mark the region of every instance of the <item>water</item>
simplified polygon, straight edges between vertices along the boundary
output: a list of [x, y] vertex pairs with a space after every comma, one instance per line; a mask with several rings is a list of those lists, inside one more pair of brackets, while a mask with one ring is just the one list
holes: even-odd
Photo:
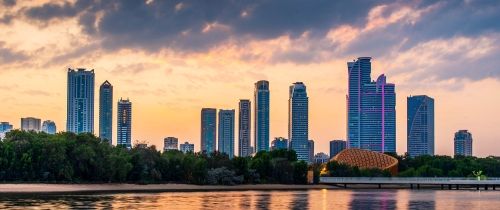
[[28, 208], [39, 209], [63, 209], [67, 208], [90, 209], [94, 208], [143, 209], [211, 209], [225, 210], [242, 209], [351, 209], [420, 209], [428, 210], [435, 209], [500, 209], [500, 191], [449, 191], [443, 190], [439, 191], [429, 190], [309, 190], [305, 191], [245, 191], [211, 192], [153, 193], [112, 194], [76, 195], [0, 195], [0, 209], [7, 208], [24, 209]]

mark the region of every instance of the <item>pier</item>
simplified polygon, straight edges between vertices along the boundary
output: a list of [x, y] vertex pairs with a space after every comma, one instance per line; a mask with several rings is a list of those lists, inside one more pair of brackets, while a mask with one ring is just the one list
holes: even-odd
[[493, 177], [482, 180], [477, 180], [476, 178], [468, 177], [398, 177], [320, 177], [320, 184], [340, 185], [346, 188], [350, 185], [372, 185], [381, 189], [385, 185], [393, 185], [406, 186], [411, 189], [419, 189], [424, 186], [428, 186], [437, 187], [443, 190], [458, 190], [462, 188], [467, 188], [469, 189], [474, 188], [478, 190], [482, 189], [487, 190], [495, 190], [500, 184], [500, 177]]

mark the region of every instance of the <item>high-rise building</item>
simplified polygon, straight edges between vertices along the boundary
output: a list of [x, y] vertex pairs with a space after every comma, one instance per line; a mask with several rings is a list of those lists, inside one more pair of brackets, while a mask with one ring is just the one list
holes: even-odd
[[180, 151], [184, 153], [188, 153], [189, 152], [193, 153], [194, 151], [194, 144], [190, 144], [189, 142], [184, 142], [186, 143], [180, 144]]
[[414, 157], [422, 155], [434, 155], [434, 99], [424, 95], [419, 96], [411, 96], [407, 98], [407, 151], [410, 157]]
[[164, 138], [164, 151], [166, 151], [179, 150], [178, 145], [178, 138], [172, 137], [168, 137]]
[[243, 157], [251, 156], [252, 152], [250, 149], [251, 143], [251, 133], [250, 135], [251, 129], [251, 104], [250, 100], [242, 99], [241, 99], [239, 103], [239, 123], [238, 127], [239, 129], [239, 133], [238, 144], [239, 142], [238, 156]]
[[203, 108], [201, 111], [201, 149], [200, 147], [201, 152], [211, 153], [215, 151], [216, 149], [216, 113], [216, 109], [210, 108]]
[[459, 131], [455, 133], [454, 142], [454, 155], [457, 156], [459, 155], [464, 156], [472, 156], [473, 154], [473, 141], [472, 134], [466, 130], [459, 130]]
[[308, 161], [312, 163], [313, 161], [314, 163], [314, 158], [315, 148], [314, 144], [315, 145], [313, 140], [308, 140], [308, 155], [309, 159]]
[[330, 141], [330, 158], [332, 158], [338, 154], [340, 152], [345, 149], [346, 149], [346, 141], [340, 140], [334, 140]]
[[271, 150], [284, 149], [289, 149], [289, 146], [288, 139], [281, 137], [275, 137], [275, 138], [271, 143]]
[[99, 99], [99, 137], [104, 140], [108, 140], [111, 145], [112, 143], [112, 125], [113, 119], [112, 121], [113, 114], [112, 116], [113, 108], [113, 87], [110, 82], [106, 81], [100, 86]]
[[309, 153], [308, 138], [308, 98], [307, 94], [306, 87], [302, 82], [297, 82], [290, 86], [289, 91], [289, 107], [288, 134], [291, 147], [297, 154], [298, 160], [310, 161], [314, 153], [310, 157]]
[[0, 139], [2, 139], [6, 136], [4, 135], [11, 130], [12, 130], [13, 126], [8, 122], [0, 122]]
[[21, 118], [21, 130], [26, 131], [41, 131], [41, 119], [31, 117], [27, 117], [25, 118]]
[[122, 146], [127, 148], [131, 148], [131, 137], [132, 115], [132, 104], [129, 99], [125, 100], [121, 99], [118, 101], [117, 108], [118, 111], [117, 116], [117, 145]]
[[255, 117], [254, 124], [255, 122], [254, 131], [254, 142], [255, 140], [254, 146], [255, 152], [264, 151], [269, 151], [269, 141], [270, 135], [269, 131], [270, 125], [270, 98], [269, 81], [262, 80], [255, 83], [254, 97], [255, 109], [254, 113]]
[[347, 100], [347, 140], [349, 148], [357, 148], [370, 150], [380, 152], [396, 152], [396, 115], [395, 106], [396, 100], [395, 89], [395, 85], [386, 82], [386, 78], [383, 74], [378, 77], [376, 81], [371, 81], [371, 57], [361, 57], [352, 62], [348, 62], [348, 72], [349, 80]]
[[218, 138], [218, 150], [219, 152], [228, 154], [229, 158], [233, 158], [234, 156], [234, 146], [235, 136], [234, 132], [235, 126], [235, 110], [221, 110], [223, 109], [219, 110], [219, 115]]
[[66, 131], [76, 133], [86, 133], [84, 132], [93, 133], [94, 131], [94, 70], [87, 71], [87, 70], [80, 68], [76, 70], [72, 69], [68, 69], [67, 98], [67, 122]]
[[314, 161], [312, 162], [320, 164], [327, 163], [329, 160], [329, 156], [326, 154], [322, 152], [318, 153], [313, 157]]
[[48, 120], [44, 121], [43, 120], [42, 127], [42, 131], [49, 134], [55, 134], [57, 131], [56, 125], [54, 121]]

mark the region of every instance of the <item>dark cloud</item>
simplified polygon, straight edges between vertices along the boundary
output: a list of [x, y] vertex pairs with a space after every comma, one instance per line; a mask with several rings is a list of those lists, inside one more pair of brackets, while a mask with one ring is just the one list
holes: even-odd
[[16, 5], [16, 0], [1, 0], [1, 4], [7, 7], [11, 7]]
[[[41, 21], [47, 21], [57, 18], [77, 17], [85, 32], [101, 38], [103, 46], [108, 49], [137, 48], [153, 51], [163, 48], [171, 48], [183, 51], [202, 51], [217, 46], [223, 42], [230, 40], [243, 42], [250, 39], [267, 39], [286, 34], [295, 37], [306, 31], [311, 31], [312, 35], [320, 36], [331, 27], [343, 24], [362, 24], [366, 14], [373, 5], [384, 3], [376, 0], [356, 1], [340, 1], [320, 0], [316, 1], [294, 0], [286, 0], [271, 1], [267, 0], [251, 1], [236, 1], [232, 0], [210, 1], [189, 0], [185, 1], [162, 1], [156, 0], [146, 3], [148, 1], [120, 1], [116, 0], [100, 1], [80, 0], [73, 4], [69, 3], [58, 4], [50, 3], [37, 7], [27, 9], [25, 13], [27, 17]], [[210, 24], [214, 24], [211, 30], [206, 30]], [[97, 13], [102, 14], [102, 18], [98, 20]]]
[[2, 64], [6, 64], [13, 63], [26, 60], [28, 57], [27, 55], [21, 52], [17, 52], [8, 48], [5, 48], [3, 42], [0, 42], [0, 65]]

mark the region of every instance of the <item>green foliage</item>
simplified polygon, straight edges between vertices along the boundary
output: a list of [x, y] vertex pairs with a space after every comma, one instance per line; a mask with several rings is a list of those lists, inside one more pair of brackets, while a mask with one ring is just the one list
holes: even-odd
[[42, 133], [15, 130], [8, 133], [3, 141], [0, 141], [0, 181], [7, 182], [26, 182], [102, 183], [106, 182], [157, 183], [224, 184], [229, 185], [247, 183], [280, 183], [287, 184], [306, 183], [308, 165], [303, 161], [298, 162], [295, 151], [277, 150], [269, 152], [261, 151], [253, 157], [236, 157], [231, 159], [225, 154], [215, 152], [210, 154], [198, 153], [184, 153], [177, 151], [158, 152], [154, 146], [145, 148], [137, 147], [130, 149], [122, 147], [115, 147], [91, 134], [60, 133], [53, 135]]
[[483, 174], [489, 176], [496, 177], [500, 176], [500, 159], [497, 157], [489, 157], [483, 158], [459, 156], [454, 157], [446, 156], [431, 156], [426, 155], [413, 158], [406, 156], [401, 156], [397, 157], [399, 160], [399, 176], [406, 177], [416, 176], [423, 177], [479, 177], [473, 174], [474, 171], [483, 171], [479, 175]]

